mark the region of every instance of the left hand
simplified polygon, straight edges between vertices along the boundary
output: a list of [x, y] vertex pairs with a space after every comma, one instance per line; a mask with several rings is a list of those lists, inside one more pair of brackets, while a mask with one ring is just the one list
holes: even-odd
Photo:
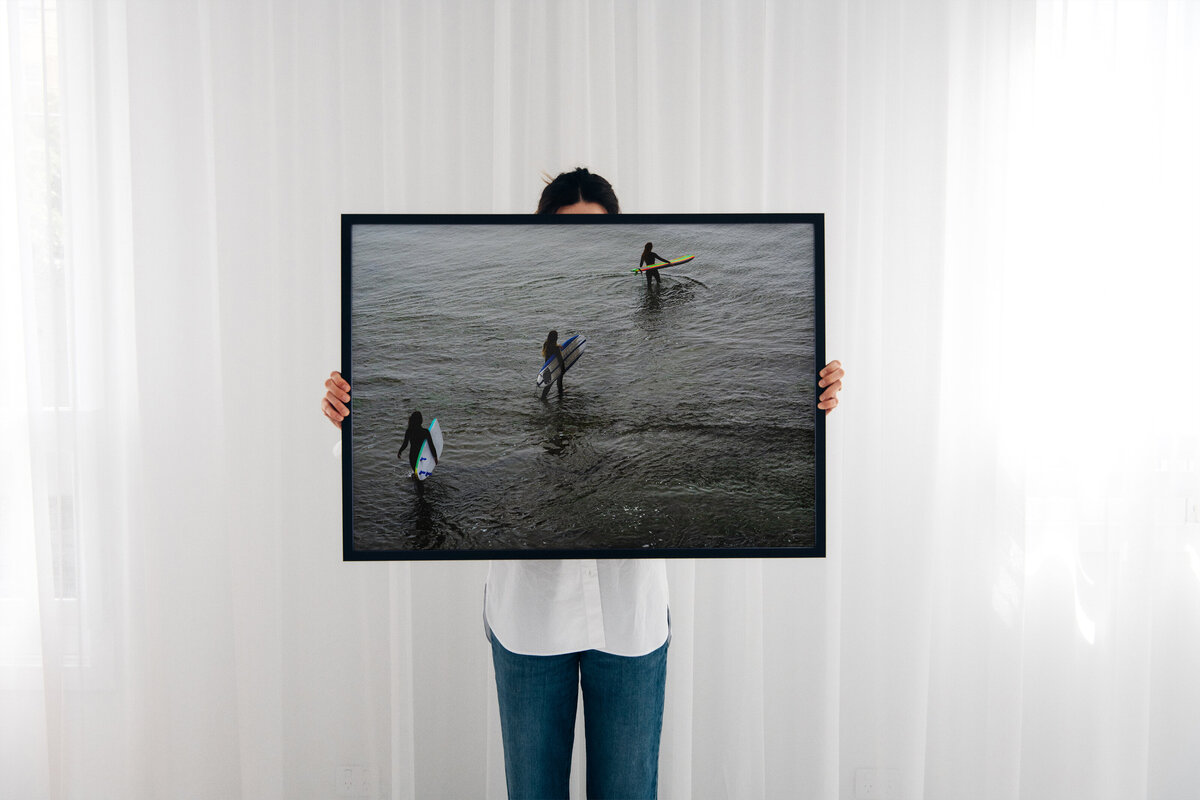
[[827, 416], [839, 404], [838, 394], [843, 387], [842, 382], [844, 371], [839, 361], [833, 360], [826, 365], [819, 373], [819, 386], [824, 388], [819, 397], [818, 408], [824, 410]]

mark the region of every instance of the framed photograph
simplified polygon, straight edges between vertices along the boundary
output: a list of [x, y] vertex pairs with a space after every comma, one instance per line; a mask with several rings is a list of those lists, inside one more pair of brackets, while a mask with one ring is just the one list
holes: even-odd
[[824, 362], [823, 319], [824, 228], [821, 214], [626, 214], [620, 215], [343, 215], [342, 220], [342, 374], [352, 385], [351, 413], [342, 426], [344, 560], [696, 557], [825, 557], [824, 413], [817, 410], [818, 372]]

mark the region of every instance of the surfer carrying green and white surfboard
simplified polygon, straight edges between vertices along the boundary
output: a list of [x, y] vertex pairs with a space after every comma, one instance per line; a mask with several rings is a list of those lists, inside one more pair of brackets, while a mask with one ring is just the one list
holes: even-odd
[[[439, 456], [438, 447], [431, 432], [423, 427], [423, 419], [420, 411], [414, 411], [410, 416], [403, 442], [396, 456], [400, 459], [405, 449], [411, 445], [409, 460], [413, 479], [418, 480], [417, 466], [422, 452], [422, 445], [426, 445], [433, 458], [435, 465]], [[429, 467], [430, 472], [433, 467]]]

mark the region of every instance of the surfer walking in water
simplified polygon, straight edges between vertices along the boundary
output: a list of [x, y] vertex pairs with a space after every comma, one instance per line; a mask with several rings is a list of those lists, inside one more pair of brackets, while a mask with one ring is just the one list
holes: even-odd
[[416, 472], [421, 445], [427, 443], [436, 465], [438, 458], [437, 448], [429, 431], [423, 427], [423, 419], [420, 411], [414, 411], [410, 416], [403, 442], [397, 454], [397, 458], [401, 458], [405, 449], [411, 445], [409, 460], [413, 480], [418, 480]]
[[[669, 263], [668, 259], [663, 258], [652, 251], [652, 242], [647, 242], [639, 262], [639, 269], [645, 266], [653, 265], [657, 261], [661, 261], [665, 263]], [[651, 282], [652, 278], [656, 284], [661, 284], [661, 278], [657, 269], [645, 271], [648, 289], [652, 286]]]
[[542, 355], [544, 359], [556, 358], [559, 371], [554, 381], [547, 382], [542, 394], [542, 399], [546, 398], [553, 383], [558, 382], [558, 396], [562, 396], [564, 391], [562, 382], [566, 366], [563, 357], [561, 348], [557, 342], [557, 330], [550, 330], [542, 348]]

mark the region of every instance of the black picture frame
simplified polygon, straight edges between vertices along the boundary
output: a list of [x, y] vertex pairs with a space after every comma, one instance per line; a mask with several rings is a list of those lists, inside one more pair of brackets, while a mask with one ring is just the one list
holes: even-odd
[[[481, 215], [343, 214], [341, 218], [342, 287], [342, 376], [352, 384], [351, 414], [342, 422], [343, 560], [349, 561], [606, 558], [825, 557], [825, 414], [816, 408], [818, 373], [824, 362], [824, 214], [766, 213], [760, 214]], [[567, 285], [575, 287], [573, 312], [604, 321], [608, 302], [615, 307], [610, 341], [620, 345], [586, 362], [592, 376], [610, 374], [605, 388], [572, 379], [564, 396], [541, 398], [533, 383], [547, 319], [509, 340], [507, 327], [486, 332], [490, 317], [523, 319], [557, 308]], [[456, 408], [460, 439], [449, 431], [439, 467], [425, 482], [414, 480], [401, 455], [380, 455], [401, 444], [408, 421], [400, 407], [427, 405], [431, 395]], [[639, 374], [634, 353], [661, 354], [672, 345], [700, 364], [707, 352], [728, 368], [712, 379], [680, 365], [675, 406], [659, 418], [651, 376]], [[677, 257], [677, 243], [689, 233], [722, 255], [663, 271], [669, 290], [633, 272], [642, 238], [670, 231], [667, 260]], [[605, 425], [605, 410], [646, 402], [651, 408], [647, 422], [625, 420], [623, 437], [657, 438], [659, 446], [628, 448], [657, 459], [652, 482], [629, 466], [609, 467], [625, 449], [603, 438], [620, 425]], [[708, 417], [695, 424], [700, 433], [672, 433], [676, 406], [697, 417], [716, 407], [738, 407], [742, 396], [755, 409], [747, 421]], [[719, 476], [709, 486], [695, 474], [720, 475], [724, 448], [739, 452], [756, 449], [735, 462], [754, 474], [732, 491]], [[516, 338], [531, 364], [527, 375], [501, 371], [499, 382], [483, 372], [512, 361]], [[510, 428], [516, 438], [542, 438], [542, 453], [527, 444], [511, 457], [494, 457]], [[711, 315], [710, 331], [729, 323], [727, 333], [677, 334], [703, 313]], [[518, 508], [523, 492], [544, 514], [525, 528]], [[471, 326], [478, 327], [476, 361], [440, 353], [463, 353]], [[679, 307], [675, 327], [652, 328], [664, 308]], [[756, 386], [795, 379], [771, 398], [755, 396]], [[793, 330], [789, 336], [754, 337], [762, 316], [771, 330]], [[573, 482], [568, 486], [551, 471], [569, 459]], [[769, 419], [774, 433], [753, 437], [742, 432]], [[777, 519], [779, 531], [745, 534], [738, 523], [766, 529]], [[606, 488], [619, 486], [633, 501], [602, 497]], [[716, 283], [724, 305], [707, 303]], [[711, 401], [690, 402], [694, 386]], [[698, 462], [671, 469], [687, 453]], [[614, 258], [596, 260], [612, 243]], [[651, 328], [644, 344], [628, 343]], [[671, 485], [675, 473], [693, 483]], [[467, 437], [465, 420], [480, 428]], [[500, 472], [507, 483], [488, 484]]]

